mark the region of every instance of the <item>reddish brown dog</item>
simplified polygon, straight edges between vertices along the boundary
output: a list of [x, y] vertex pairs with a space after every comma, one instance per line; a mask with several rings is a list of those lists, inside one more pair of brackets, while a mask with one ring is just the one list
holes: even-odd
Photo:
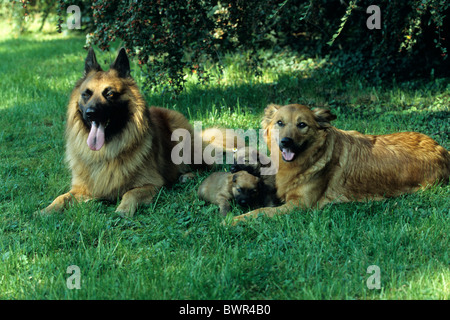
[[266, 141], [269, 147], [272, 141], [280, 150], [271, 150], [271, 157], [278, 157], [279, 167], [276, 177], [277, 196], [285, 203], [281, 206], [274, 208], [261, 208], [233, 218], [235, 223], [247, 217], [255, 217], [262, 213], [268, 216], [286, 213], [299, 206], [306, 208], [320, 208], [329, 203], [356, 201], [376, 200], [412, 192], [438, 182], [448, 183], [450, 174], [450, 153], [431, 138], [423, 134], [414, 132], [406, 132], [383, 135], [365, 135], [355, 131], [344, 131], [331, 126], [330, 122], [337, 117], [326, 110], [318, 108], [311, 110], [304, 105], [292, 104], [287, 106], [269, 105], [265, 110], [262, 126], [266, 133]]

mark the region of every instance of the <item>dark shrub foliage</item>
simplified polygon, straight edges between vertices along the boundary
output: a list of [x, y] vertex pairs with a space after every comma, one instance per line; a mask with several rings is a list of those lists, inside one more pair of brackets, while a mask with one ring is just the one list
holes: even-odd
[[[164, 82], [174, 93], [182, 89], [186, 72], [195, 72], [201, 80], [206, 80], [205, 62], [216, 61], [222, 53], [238, 49], [255, 51], [264, 47], [277, 51], [288, 47], [305, 55], [327, 55], [342, 76], [358, 74], [376, 82], [392, 78], [402, 79], [420, 76], [449, 76], [450, 66], [447, 51], [450, 33], [448, 0], [381, 0], [377, 3], [381, 12], [381, 29], [367, 29], [366, 21], [372, 14], [365, 11], [373, 1], [299, 0], [138, 0], [97, 0], [92, 2], [78, 1], [91, 9], [83, 14], [91, 14], [94, 27], [90, 34], [91, 43], [96, 45], [107, 51], [112, 41], [121, 40], [128, 53], [135, 57], [147, 76], [147, 83], [152, 89]], [[73, 0], [59, 0], [59, 13], [64, 17], [65, 7], [72, 4]]]

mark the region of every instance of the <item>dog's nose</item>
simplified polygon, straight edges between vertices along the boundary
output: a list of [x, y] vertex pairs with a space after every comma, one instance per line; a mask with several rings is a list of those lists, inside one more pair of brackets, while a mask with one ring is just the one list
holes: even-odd
[[244, 199], [240, 199], [239, 202], [240, 205], [244, 205], [248, 202]]
[[293, 139], [286, 137], [285, 137], [281, 139], [280, 144], [283, 147], [288, 148], [292, 146], [293, 144]]
[[98, 110], [92, 107], [88, 107], [85, 112], [85, 116], [88, 121], [96, 121], [98, 117]]

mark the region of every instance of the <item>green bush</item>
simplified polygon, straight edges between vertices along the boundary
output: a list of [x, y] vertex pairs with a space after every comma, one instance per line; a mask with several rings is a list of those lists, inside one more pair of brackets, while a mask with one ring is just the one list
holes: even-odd
[[[183, 87], [186, 73], [195, 73], [202, 82], [208, 79], [206, 67], [210, 61], [217, 62], [227, 52], [238, 50], [249, 50], [255, 52], [259, 49], [269, 48], [275, 52], [288, 48], [307, 56], [327, 56], [334, 69], [344, 77], [357, 74], [364, 76], [369, 81], [378, 82], [393, 78], [400, 79], [428, 76], [448, 76], [450, 71], [447, 55], [449, 24], [448, 20], [449, 4], [443, 0], [386, 0], [377, 2], [381, 12], [381, 29], [368, 30], [366, 23], [371, 14], [366, 12], [372, 1], [351, 1], [346, 5], [344, 1], [328, 0], [271, 0], [267, 1], [251, 0], [242, 1], [228, 0], [146, 0], [138, 1], [96, 0], [91, 3], [90, 10], [94, 27], [88, 38], [88, 45], [97, 45], [103, 50], [108, 50], [113, 41], [120, 39], [130, 55], [135, 57], [145, 74], [147, 87], [167, 90], [177, 94]], [[73, 0], [60, 0], [59, 11], [63, 16], [67, 6], [73, 4]], [[246, 65], [258, 71], [258, 58], [254, 53]], [[87, 6], [88, 1], [79, 1]]]
[[[366, 8], [371, 5], [371, 1], [352, 1], [357, 4], [349, 16], [344, 20], [345, 24], [341, 33], [328, 51], [334, 58], [337, 68], [348, 74], [358, 73], [364, 75], [367, 79], [377, 81], [396, 76], [400, 79], [428, 76], [433, 73], [443, 76], [449, 76], [449, 62], [447, 55], [448, 40], [443, 36], [449, 32], [449, 21], [445, 18], [449, 11], [449, 4], [442, 0], [411, 0], [407, 1], [380, 1], [379, 5], [381, 12], [381, 29], [368, 30], [365, 23], [370, 15], [366, 13]], [[324, 11], [320, 16], [329, 16]], [[340, 24], [335, 22], [335, 27]]]

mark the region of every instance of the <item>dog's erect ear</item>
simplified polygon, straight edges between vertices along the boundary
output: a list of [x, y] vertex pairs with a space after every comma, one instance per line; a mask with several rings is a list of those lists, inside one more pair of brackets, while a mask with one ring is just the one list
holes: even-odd
[[328, 110], [323, 109], [319, 108], [316, 108], [312, 110], [314, 114], [314, 116], [320, 128], [327, 128], [331, 126], [330, 122], [336, 119], [337, 117]]
[[267, 106], [264, 111], [264, 116], [261, 124], [263, 129], [266, 129], [270, 123], [273, 117], [273, 116], [281, 107], [280, 105], [272, 104], [271, 104]]
[[88, 54], [85, 60], [85, 66], [84, 75], [86, 75], [91, 71], [102, 71], [101, 67], [100, 66], [97, 61], [95, 53], [92, 47], [90, 47], [88, 53]]
[[111, 65], [111, 69], [117, 70], [119, 77], [124, 78], [130, 77], [130, 65], [129, 60], [127, 56], [125, 48], [121, 48], [115, 60]]

